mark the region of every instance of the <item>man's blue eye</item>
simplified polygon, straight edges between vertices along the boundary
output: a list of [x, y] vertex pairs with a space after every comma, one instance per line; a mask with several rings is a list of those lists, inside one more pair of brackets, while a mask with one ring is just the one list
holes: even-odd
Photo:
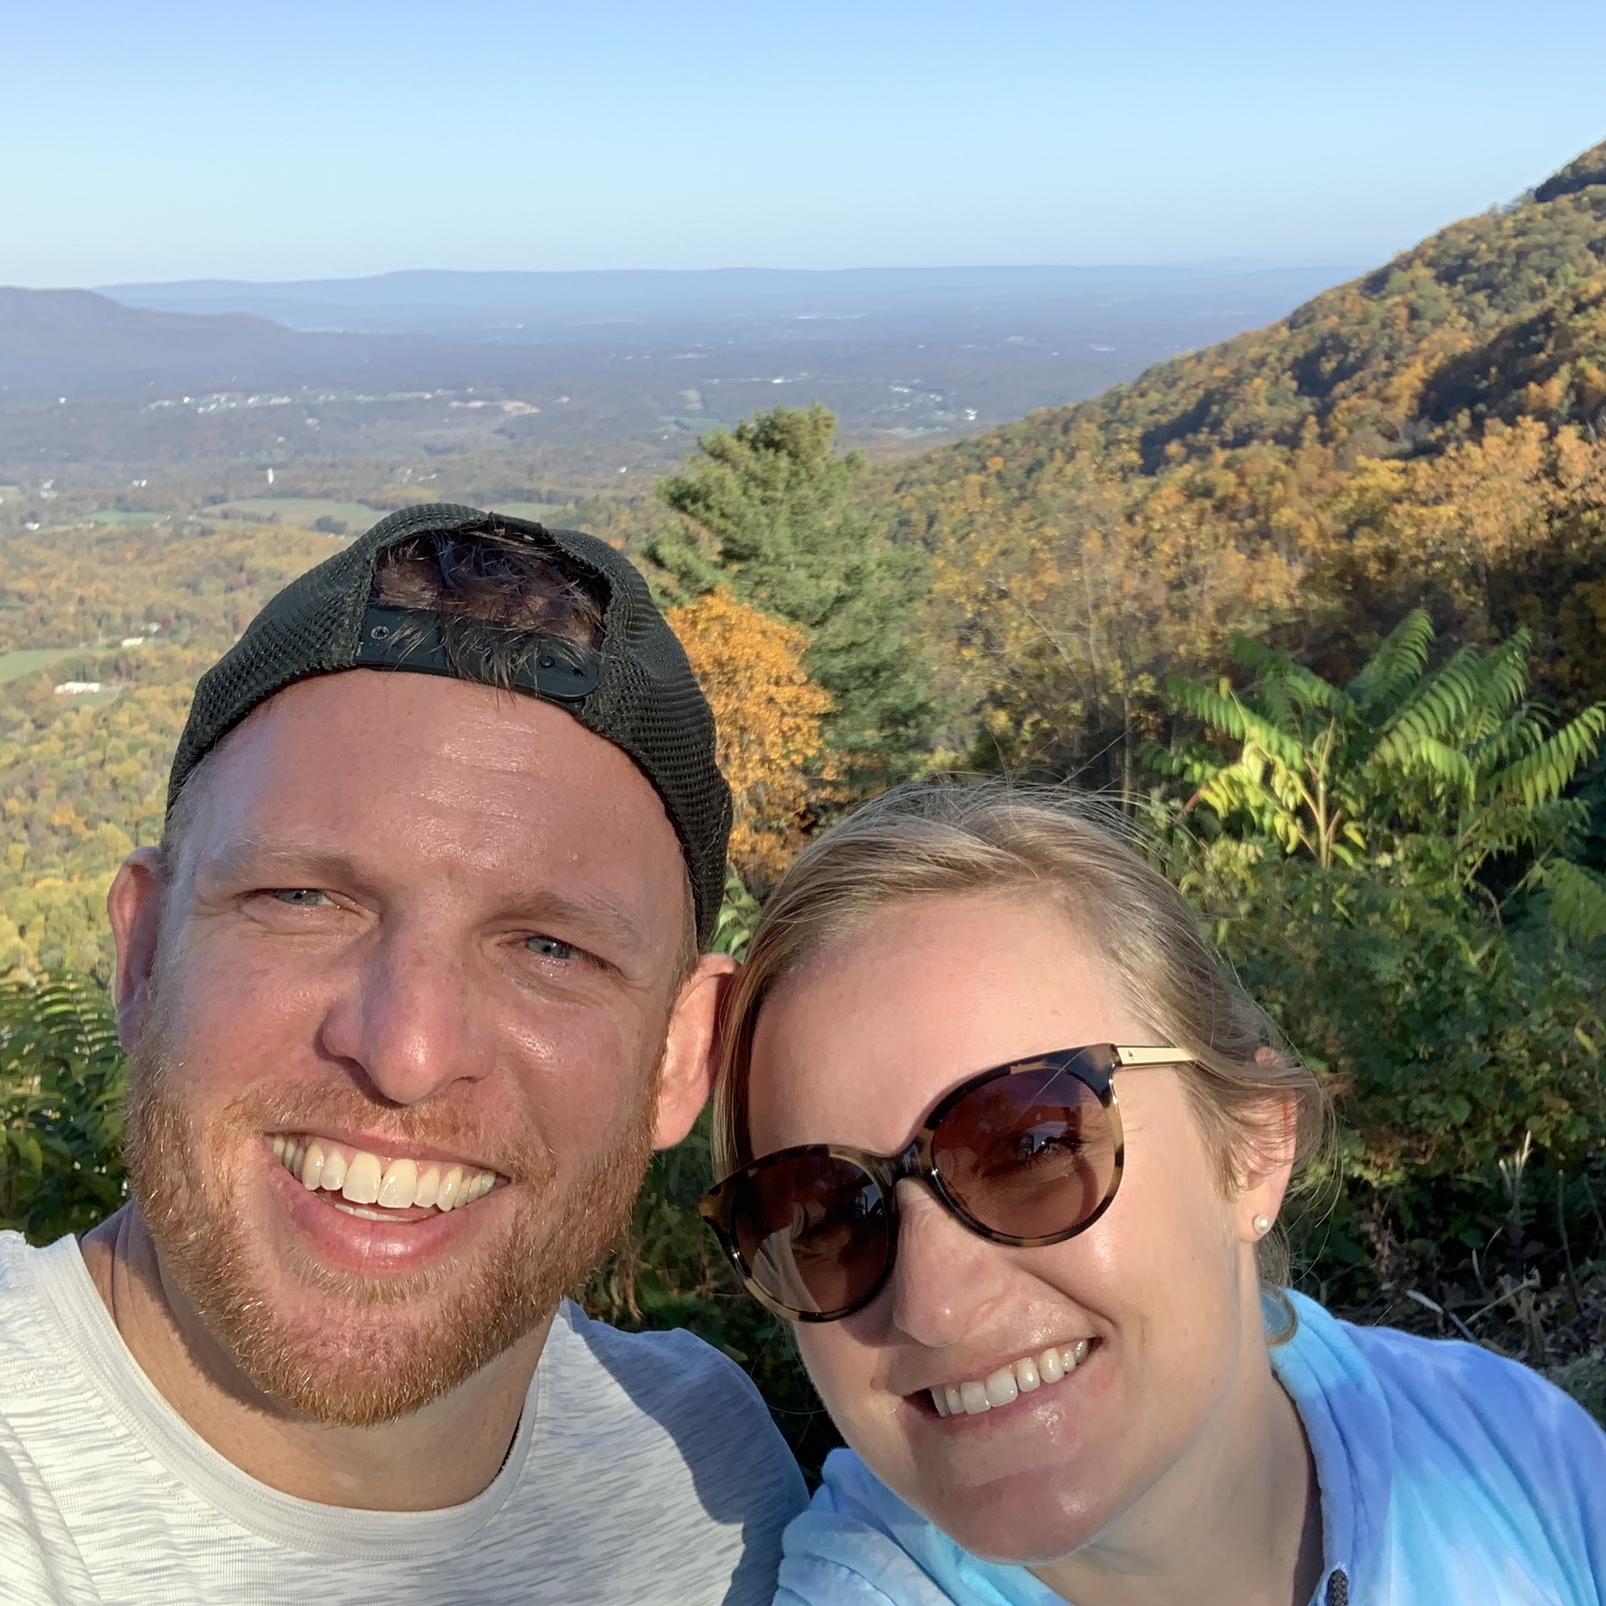
[[569, 961], [579, 957], [578, 950], [561, 940], [543, 936], [537, 936], [526, 939], [526, 947], [540, 956], [561, 961]]
[[307, 888], [273, 889], [269, 895], [277, 901], [295, 907], [314, 907], [319, 899], [327, 902], [327, 895], [320, 890]]

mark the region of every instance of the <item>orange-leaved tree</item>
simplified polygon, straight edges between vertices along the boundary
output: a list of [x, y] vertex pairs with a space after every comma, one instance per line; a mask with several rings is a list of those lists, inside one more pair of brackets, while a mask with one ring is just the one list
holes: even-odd
[[821, 722], [834, 706], [830, 695], [810, 681], [801, 661], [808, 642], [804, 633], [736, 600], [728, 591], [716, 590], [668, 612], [668, 622], [682, 642], [717, 721], [719, 761], [734, 794], [735, 819], [730, 848], [731, 861], [746, 879], [762, 884], [777, 877], [798, 845], [815, 780], [830, 779]]

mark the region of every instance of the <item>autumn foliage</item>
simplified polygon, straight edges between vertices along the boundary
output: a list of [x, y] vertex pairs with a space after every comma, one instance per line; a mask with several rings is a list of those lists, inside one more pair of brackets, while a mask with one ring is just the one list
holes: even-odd
[[809, 809], [811, 775], [817, 775], [825, 750], [821, 724], [833, 707], [832, 697], [809, 681], [801, 660], [808, 641], [802, 632], [738, 601], [725, 590], [717, 590], [668, 612], [668, 622], [681, 640], [712, 707], [718, 727], [720, 764], [733, 791], [735, 819], [730, 848], [731, 861], [744, 876], [759, 884], [775, 878], [795, 850]]
[[877, 490], [895, 503], [902, 538], [934, 555], [928, 633], [954, 645], [942, 686], [954, 732], [974, 735], [973, 762], [1042, 768], [1128, 788], [1141, 783], [1136, 748], [1166, 725], [1165, 675], [1209, 673], [1238, 632], [1269, 639], [1343, 678], [1413, 609], [1426, 609], [1446, 645], [1487, 647], [1523, 628], [1533, 635], [1535, 690], [1567, 714], [1606, 696], [1606, 155], [1603, 145], [1521, 203], [1453, 225], [1385, 267], [1324, 294], [1277, 324], [1165, 364], [1098, 399], [1031, 418], [885, 471]]

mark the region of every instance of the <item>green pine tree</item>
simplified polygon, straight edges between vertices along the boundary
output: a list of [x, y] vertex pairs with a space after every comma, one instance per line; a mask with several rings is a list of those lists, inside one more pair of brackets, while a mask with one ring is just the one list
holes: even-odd
[[686, 471], [660, 482], [658, 496], [691, 525], [648, 543], [646, 551], [681, 595], [691, 598], [726, 584], [746, 603], [803, 628], [810, 641], [806, 661], [811, 677], [837, 700], [827, 731], [832, 748], [848, 762], [852, 783], [863, 787], [916, 769], [935, 719], [916, 645], [913, 616], [925, 579], [921, 555], [890, 540], [884, 524], [858, 504], [855, 493], [866, 466], [861, 456], [836, 451], [836, 418], [817, 403], [806, 410], [779, 408], [705, 438]]

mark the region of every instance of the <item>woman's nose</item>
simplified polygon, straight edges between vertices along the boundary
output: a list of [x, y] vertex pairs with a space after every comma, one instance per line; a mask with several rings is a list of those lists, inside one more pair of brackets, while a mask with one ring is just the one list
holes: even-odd
[[1007, 1277], [1006, 1250], [975, 1234], [951, 1213], [922, 1185], [906, 1178], [898, 1183], [899, 1231], [894, 1267], [890, 1279], [892, 1323], [904, 1334], [923, 1346], [937, 1347], [958, 1341], [975, 1328], [1004, 1296]]

